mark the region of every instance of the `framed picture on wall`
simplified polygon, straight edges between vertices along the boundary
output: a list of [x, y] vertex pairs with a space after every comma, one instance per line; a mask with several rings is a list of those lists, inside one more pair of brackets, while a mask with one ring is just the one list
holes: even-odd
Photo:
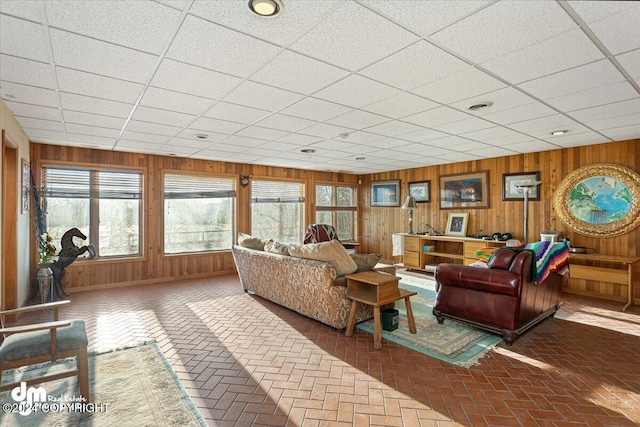
[[374, 181], [371, 185], [371, 207], [396, 207], [400, 206], [400, 180], [392, 180], [388, 181]]
[[[540, 171], [536, 172], [524, 173], [515, 173], [503, 174], [503, 190], [502, 201], [524, 200], [524, 193], [522, 188], [518, 186], [519, 183], [527, 181], [540, 181]], [[530, 200], [540, 200], [539, 187], [538, 185], [531, 187], [528, 198]]]
[[468, 213], [450, 213], [448, 217], [447, 225], [445, 235], [452, 236], [459, 236], [463, 237], [466, 236], [467, 225], [468, 221]]
[[489, 208], [489, 193], [488, 176], [489, 172], [486, 170], [473, 173], [466, 173], [450, 175], [443, 175], [439, 177], [440, 209], [482, 208]]
[[426, 202], [430, 202], [430, 181], [423, 181], [419, 182], [408, 182], [408, 195], [414, 197], [416, 202], [419, 203]]

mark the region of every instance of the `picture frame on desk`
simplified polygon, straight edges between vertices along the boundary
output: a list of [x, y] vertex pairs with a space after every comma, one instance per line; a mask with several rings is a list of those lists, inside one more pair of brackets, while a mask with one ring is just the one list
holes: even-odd
[[465, 237], [467, 228], [468, 220], [468, 213], [449, 213], [445, 234], [445, 235], [450, 236], [456, 236]]
[[371, 185], [371, 198], [370, 203], [372, 207], [400, 207], [400, 180], [390, 180], [388, 181], [374, 181]]
[[489, 170], [479, 171], [479, 172], [448, 175], [443, 175], [439, 177], [440, 209], [464, 209], [489, 208]]
[[430, 182], [428, 179], [427, 181], [413, 182], [408, 182], [408, 195], [415, 198], [416, 203], [431, 203], [430, 194]]

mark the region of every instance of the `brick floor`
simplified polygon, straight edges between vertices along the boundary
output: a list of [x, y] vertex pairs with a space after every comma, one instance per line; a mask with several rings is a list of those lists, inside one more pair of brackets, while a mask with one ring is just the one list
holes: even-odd
[[[640, 425], [640, 306], [623, 313], [621, 303], [564, 295], [562, 309], [553, 317], [521, 336], [511, 348], [501, 343], [475, 366], [468, 369], [454, 366], [384, 340], [382, 350], [374, 350], [371, 335], [358, 330], [348, 339], [344, 333], [242, 291], [238, 278], [234, 275], [74, 294], [71, 305], [62, 312], [62, 318], [83, 318], [87, 323], [91, 350], [103, 350], [155, 339], [210, 426], [635, 426]], [[24, 317], [21, 322], [33, 321], [33, 317]]]

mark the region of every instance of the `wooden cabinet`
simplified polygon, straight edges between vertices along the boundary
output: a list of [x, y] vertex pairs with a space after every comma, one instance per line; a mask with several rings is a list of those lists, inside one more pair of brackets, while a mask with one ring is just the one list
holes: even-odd
[[479, 248], [494, 247], [501, 247], [505, 245], [505, 242], [499, 241], [476, 239], [463, 237], [443, 236], [403, 235], [404, 250], [403, 251], [403, 259], [404, 267], [406, 268], [429, 272], [434, 271], [437, 264], [443, 262], [469, 265], [476, 261], [475, 253]]

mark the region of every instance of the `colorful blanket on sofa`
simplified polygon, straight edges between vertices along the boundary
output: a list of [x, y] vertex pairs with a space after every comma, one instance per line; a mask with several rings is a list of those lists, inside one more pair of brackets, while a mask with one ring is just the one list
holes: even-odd
[[568, 265], [569, 259], [569, 246], [564, 242], [539, 241], [525, 245], [524, 249], [531, 250], [535, 253], [536, 265], [536, 270], [537, 284], [541, 283], [553, 272], [560, 272], [564, 267]]

